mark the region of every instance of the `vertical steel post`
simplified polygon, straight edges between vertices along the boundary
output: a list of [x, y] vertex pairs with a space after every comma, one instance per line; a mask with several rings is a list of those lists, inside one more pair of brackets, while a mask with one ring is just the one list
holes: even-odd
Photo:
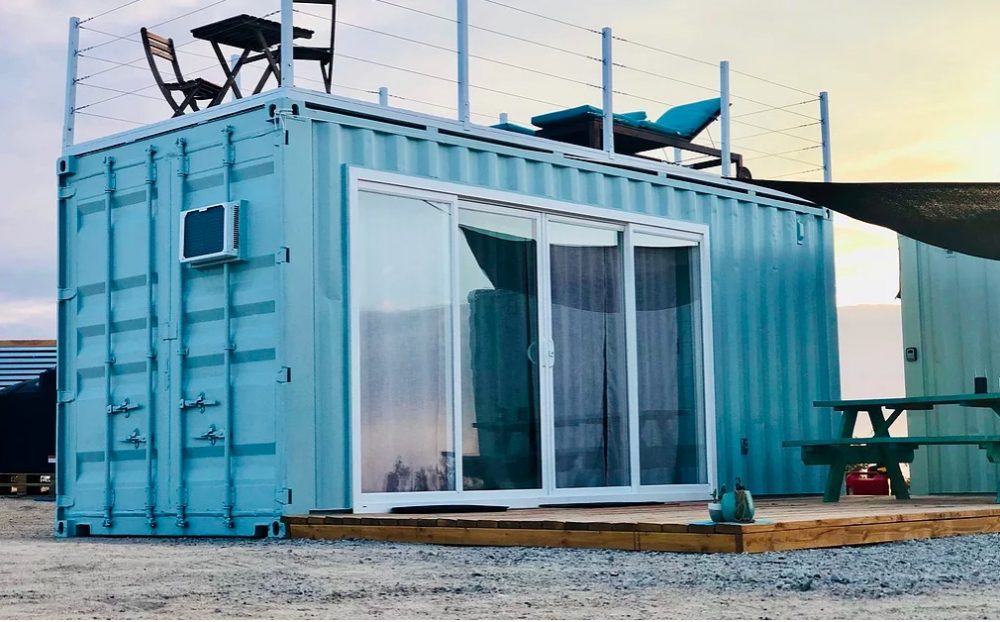
[[830, 135], [829, 100], [827, 91], [819, 92], [820, 116], [823, 175], [823, 181], [828, 183], [832, 181], [832, 165]]
[[677, 147], [673, 147], [673, 152], [674, 164], [681, 165], [683, 158], [683, 153], [681, 149]]
[[500, 113], [499, 116], [499, 124], [504, 125], [508, 124], [509, 122], [509, 117], [508, 113]]
[[389, 106], [389, 93], [388, 88], [383, 86], [384, 87], [379, 87], [378, 93], [379, 99], [379, 105], [385, 107]]
[[602, 62], [603, 122], [602, 147], [609, 154], [614, 154], [613, 109], [613, 87], [612, 30], [609, 26], [601, 30], [602, 42]]
[[63, 148], [72, 146], [74, 142], [75, 108], [76, 100], [76, 87], [78, 60], [80, 18], [72, 17], [69, 21], [69, 30], [67, 56], [65, 102], [63, 134]]
[[294, 86], [294, 65], [293, 0], [281, 0], [281, 54], [280, 63], [281, 67], [280, 84], [283, 87], [290, 87]]
[[470, 123], [469, 72], [469, 29], [468, 0], [457, 0], [457, 6], [457, 59], [458, 65], [457, 69], [458, 106], [458, 118], [467, 127]]
[[731, 177], [731, 135], [730, 96], [729, 61], [720, 61], [720, 68], [721, 132], [721, 173], [723, 177]]
[[106, 239], [104, 297], [104, 390], [106, 409], [105, 426], [103, 527], [109, 528], [113, 525], [112, 510], [114, 503], [114, 493], [112, 483], [112, 459], [114, 424], [114, 404], [112, 376], [115, 362], [112, 338], [112, 302], [114, 251], [113, 219], [112, 214], [115, 187], [114, 172], [114, 157], [105, 157], [105, 235]]
[[146, 298], [146, 345], [147, 349], [146, 360], [146, 389], [145, 402], [147, 410], [147, 438], [145, 459], [146, 481], [146, 520], [150, 528], [156, 528], [155, 505], [155, 477], [153, 457], [155, 438], [155, 397], [154, 393], [157, 351], [154, 339], [155, 295], [153, 281], [156, 268], [155, 217], [153, 196], [156, 180], [155, 154], [157, 149], [152, 145], [147, 148], [146, 177], [147, 239]]
[[[225, 413], [223, 444], [224, 462], [224, 480], [223, 521], [226, 527], [234, 528], [233, 518], [234, 498], [232, 469], [233, 405], [232, 359], [235, 347], [232, 332], [232, 292], [231, 263], [226, 261], [223, 265], [223, 316], [224, 334], [223, 355], [225, 392], [223, 397]], [[224, 199], [227, 203], [232, 200], [231, 182], [233, 161], [232, 144], [232, 126], [226, 126], [223, 130], [223, 177]]]

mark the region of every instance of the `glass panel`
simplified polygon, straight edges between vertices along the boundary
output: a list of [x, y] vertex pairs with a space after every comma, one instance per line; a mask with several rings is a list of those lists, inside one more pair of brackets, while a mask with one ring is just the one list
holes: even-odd
[[360, 394], [362, 491], [371, 492], [455, 490], [454, 471], [452, 376], [450, 221], [449, 204], [362, 191], [357, 216], [355, 292], [360, 314]]
[[691, 243], [637, 232], [633, 237], [634, 242], [640, 455], [640, 483], [644, 485], [659, 484], [690, 484], [707, 482], [704, 422], [698, 399], [698, 379], [700, 372], [697, 361], [699, 309], [697, 290], [697, 249]]
[[541, 489], [539, 370], [537, 364], [537, 241], [535, 221], [528, 218], [461, 209], [459, 219], [459, 294], [461, 326], [462, 382], [463, 490]]
[[625, 486], [630, 484], [628, 443], [625, 329], [624, 312], [622, 231], [553, 222], [549, 225], [552, 305], [552, 326], [556, 357], [553, 372], [556, 486], [564, 488], [579, 487]]

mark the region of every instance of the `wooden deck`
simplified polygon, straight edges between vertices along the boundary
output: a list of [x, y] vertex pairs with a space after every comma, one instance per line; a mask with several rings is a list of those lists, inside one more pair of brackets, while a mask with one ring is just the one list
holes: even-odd
[[538, 508], [489, 513], [425, 514], [316, 514], [284, 517], [292, 537], [319, 539], [355, 538], [387, 541], [480, 546], [530, 546], [600, 548], [649, 551], [749, 553], [868, 544], [917, 539], [1000, 532], [1000, 508], [993, 495], [922, 497], [900, 502], [888, 497], [844, 497], [840, 503], [825, 504], [817, 497], [758, 499], [756, 524], [706, 524], [707, 514], [704, 503], [692, 503], [602, 508]]

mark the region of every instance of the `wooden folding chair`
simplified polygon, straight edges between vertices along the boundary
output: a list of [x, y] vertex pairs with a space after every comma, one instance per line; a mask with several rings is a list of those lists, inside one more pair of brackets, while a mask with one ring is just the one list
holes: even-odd
[[[143, 47], [153, 76], [161, 92], [174, 112], [173, 117], [182, 116], [189, 107], [193, 111], [199, 111], [198, 101], [209, 100], [209, 107], [216, 104], [222, 91], [220, 86], [201, 78], [185, 79], [180, 69], [173, 40], [151, 33], [144, 27], [140, 30]], [[157, 56], [170, 64], [175, 76], [176, 82], [166, 82], [163, 78], [156, 60]], [[178, 92], [185, 98], [178, 104], [174, 96]]]
[[303, 46], [294, 46], [293, 58], [297, 60], [315, 61], [320, 63], [320, 69], [326, 92], [330, 94], [332, 86], [332, 77], [335, 48], [336, 16], [336, 8], [337, 0], [292, 0], [297, 3], [330, 5], [331, 9], [330, 40], [329, 47]]

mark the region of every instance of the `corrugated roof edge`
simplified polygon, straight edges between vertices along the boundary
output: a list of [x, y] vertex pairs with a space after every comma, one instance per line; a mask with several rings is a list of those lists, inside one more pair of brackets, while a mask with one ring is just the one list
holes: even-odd
[[666, 162], [619, 154], [610, 154], [599, 150], [478, 125], [465, 125], [460, 121], [296, 87], [281, 87], [276, 89], [196, 112], [77, 144], [64, 149], [62, 157], [82, 155], [143, 140], [172, 131], [227, 117], [282, 101], [297, 100], [310, 107], [335, 111], [372, 120], [437, 130], [444, 134], [481, 140], [506, 146], [559, 155], [587, 162], [653, 174], [667, 178], [726, 190], [747, 195], [754, 200], [762, 198], [778, 207], [822, 215], [831, 218], [829, 211], [799, 197], [738, 180], [716, 176]]

